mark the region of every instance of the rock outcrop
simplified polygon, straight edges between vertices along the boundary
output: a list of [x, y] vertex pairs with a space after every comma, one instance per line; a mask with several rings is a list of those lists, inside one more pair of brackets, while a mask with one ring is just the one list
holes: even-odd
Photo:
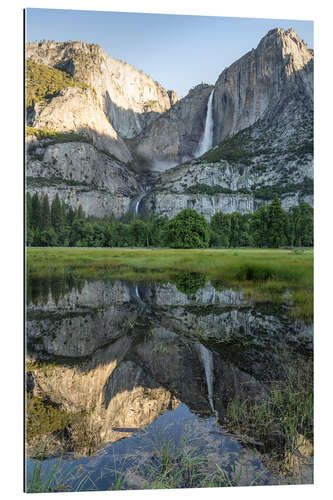
[[131, 146], [139, 160], [151, 166], [151, 168], [159, 170], [164, 170], [193, 157], [194, 152], [197, 148], [204, 129], [208, 98], [213, 87], [210, 85], [201, 84], [190, 90], [187, 96], [180, 100], [168, 111], [149, 126], [131, 142]]
[[29, 141], [26, 168], [27, 191], [32, 194], [36, 191], [40, 194], [47, 194], [51, 201], [58, 192], [59, 199], [76, 210], [80, 205], [86, 214], [101, 217], [112, 214], [119, 217], [128, 211], [132, 199], [139, 190], [138, 176], [123, 163], [107, 152], [99, 149], [91, 143], [81, 142], [75, 142], [75, 134], [71, 142], [57, 142], [57, 138], [37, 140], [32, 136]]
[[95, 92], [91, 89], [65, 88], [57, 95], [47, 102], [36, 103], [29, 114], [28, 125], [38, 129], [50, 129], [60, 133], [73, 132], [84, 135], [91, 139], [96, 148], [111, 154], [121, 161], [126, 163], [132, 160], [132, 156], [121, 136], [117, 133], [111, 124], [99, 103]]
[[213, 102], [214, 110], [214, 144], [215, 144], [264, 118], [267, 112], [282, 106], [286, 100], [301, 102], [304, 98], [313, 103], [313, 82], [310, 68], [313, 58], [313, 52], [300, 40], [292, 29], [287, 31], [277, 28], [270, 31], [260, 42], [257, 48], [249, 52], [222, 72], [216, 83]]

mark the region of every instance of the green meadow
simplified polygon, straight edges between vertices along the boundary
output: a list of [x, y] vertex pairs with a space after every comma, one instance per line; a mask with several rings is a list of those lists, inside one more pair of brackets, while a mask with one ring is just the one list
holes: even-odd
[[92, 279], [97, 278], [120, 278], [139, 281], [143, 280], [172, 281], [182, 273], [197, 273], [213, 283], [216, 288], [232, 287], [242, 289], [247, 297], [257, 302], [289, 303], [291, 316], [309, 323], [313, 322], [313, 250], [275, 249], [182, 249], [80, 248], [49, 248], [27, 248], [26, 258], [27, 270], [27, 278], [60, 278], [70, 275], [74, 278]]

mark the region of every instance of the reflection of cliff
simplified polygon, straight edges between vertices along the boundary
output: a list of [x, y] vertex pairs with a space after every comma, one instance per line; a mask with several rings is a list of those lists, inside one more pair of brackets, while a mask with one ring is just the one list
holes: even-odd
[[[102, 443], [116, 441], [131, 434], [131, 428], [134, 432], [149, 424], [167, 409], [175, 409], [181, 399], [191, 410], [203, 416], [212, 414], [208, 396], [207, 375], [197, 348], [197, 344], [162, 328], [153, 328], [146, 339], [135, 339], [125, 336], [108, 346], [100, 349], [88, 360], [72, 366], [52, 366], [35, 370], [32, 375], [33, 381], [33, 395], [50, 401], [58, 407], [76, 417], [72, 418], [68, 427], [64, 430], [61, 442], [57, 441], [57, 452], [73, 451], [78, 454], [89, 454], [99, 448]], [[214, 355], [213, 392], [214, 405], [222, 418], [229, 397], [245, 396], [260, 397], [265, 393], [262, 384], [250, 376]], [[47, 453], [54, 453], [54, 439], [40, 436], [40, 441], [51, 443]], [[31, 454], [36, 453], [36, 439], [28, 442], [28, 449]]]
[[[57, 438], [48, 442], [47, 453], [73, 451], [78, 454], [89, 454], [99, 448], [102, 443], [116, 441], [149, 424], [168, 409], [175, 409], [181, 400], [194, 412], [202, 416], [212, 415], [214, 410], [221, 422], [230, 399], [261, 398], [265, 395], [265, 381], [273, 379], [283, 379], [297, 348], [302, 345], [301, 332], [283, 314], [277, 315], [268, 310], [259, 311], [238, 292], [231, 290], [216, 291], [209, 283], [190, 296], [180, 292], [175, 285], [144, 284], [138, 285], [122, 282], [97, 281], [81, 283], [81, 289], [71, 287], [55, 301], [52, 295], [35, 296], [28, 308], [27, 334], [28, 354], [31, 360], [44, 359], [44, 365], [35, 365], [29, 376], [29, 390], [37, 397], [45, 399], [63, 411], [76, 415]], [[36, 443], [48, 441], [49, 437], [40, 437], [28, 441], [29, 454], [36, 453]], [[207, 349], [200, 348], [200, 343], [204, 343]]]
[[269, 305], [261, 306], [248, 302], [239, 291], [228, 289], [218, 291], [209, 282], [190, 295], [179, 291], [176, 285], [171, 284], [145, 283], [137, 285], [117, 280], [113, 282], [103, 280], [80, 283], [80, 289], [73, 287], [56, 295], [40, 288], [39, 297], [34, 289], [29, 292], [33, 299], [28, 306], [27, 338], [29, 353], [38, 353], [39, 357], [47, 354], [71, 357], [80, 357], [90, 355], [99, 347], [126, 333], [161, 325], [172, 330], [198, 340], [212, 340], [222, 342], [243, 342], [252, 343], [263, 348], [269, 348], [274, 344], [281, 347], [295, 347], [310, 348], [312, 344], [312, 328], [298, 322], [293, 322], [288, 318], [287, 311], [282, 309], [278, 311]]

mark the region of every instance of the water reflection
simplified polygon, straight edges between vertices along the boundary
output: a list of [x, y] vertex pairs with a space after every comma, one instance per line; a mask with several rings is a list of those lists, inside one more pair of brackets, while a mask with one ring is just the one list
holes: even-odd
[[[286, 310], [279, 310], [267, 305], [259, 307], [246, 300], [241, 292], [229, 289], [217, 290], [201, 275], [177, 277], [174, 283], [135, 283], [117, 280], [77, 281], [70, 277], [62, 280], [29, 280], [27, 294], [27, 319], [28, 391], [29, 395], [27, 437], [27, 455], [33, 457], [42, 453], [47, 456], [73, 454], [81, 464], [82, 457], [94, 455], [94, 468], [98, 471], [101, 453], [105, 461], [111, 451], [102, 447], [113, 442], [112, 453], [116, 450], [117, 443], [126, 438], [126, 448], [136, 454], [143, 441], [142, 429], [151, 429], [163, 418], [174, 423], [173, 435], [187, 422], [195, 423], [197, 435], [206, 453], [224, 460], [237, 449], [238, 459], [246, 453], [237, 440], [223, 435], [224, 418], [230, 401], [259, 400], [265, 397], [267, 380], [284, 380], [296, 353], [302, 351], [306, 357], [312, 346], [312, 329], [302, 323], [291, 321]], [[256, 470], [260, 461], [257, 455], [249, 461]], [[42, 400], [42, 410], [34, 403]], [[59, 423], [54, 432], [54, 419]]]

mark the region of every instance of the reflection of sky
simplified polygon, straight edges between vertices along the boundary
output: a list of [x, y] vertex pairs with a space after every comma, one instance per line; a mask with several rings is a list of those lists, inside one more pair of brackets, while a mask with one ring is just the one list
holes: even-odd
[[313, 48], [313, 23], [308, 21], [232, 18], [192, 16], [79, 11], [70, 11], [50, 9], [28, 9], [27, 18], [27, 40], [31, 41], [44, 39], [57, 41], [78, 40], [89, 43], [97, 43], [111, 56], [124, 61], [142, 70], [160, 83], [167, 89], [174, 89], [182, 98], [190, 88], [202, 82], [215, 83], [221, 71], [247, 52], [258, 45], [259, 41], [271, 28], [280, 27], [287, 30], [292, 26], [300, 38]]
[[[63, 477], [63, 485], [69, 485], [75, 489], [82, 481], [81, 490], [92, 489], [107, 490], [116, 478], [114, 474], [115, 466], [118, 471], [124, 473], [131, 471], [130, 477], [137, 477], [150, 462], [153, 448], [158, 449], [162, 442], [168, 443], [173, 442], [179, 450], [182, 446], [182, 439], [193, 452], [197, 451], [200, 456], [211, 454], [217, 459], [219, 466], [232, 475], [235, 464], [240, 462], [248, 464], [244, 469], [250, 475], [258, 475], [259, 471], [265, 470], [258, 459], [258, 454], [247, 451], [237, 442], [221, 433], [221, 427], [216, 425], [215, 417], [202, 418], [192, 413], [184, 403], [180, 403], [175, 410], [166, 412], [158, 417], [155, 421], [142, 432], [135, 433], [131, 437], [123, 439], [103, 447], [92, 457], [86, 457], [75, 459], [69, 457], [61, 459], [58, 457], [45, 460], [43, 464], [43, 470], [50, 473], [56, 465], [60, 465], [58, 477]], [[29, 484], [35, 464], [33, 460], [27, 459], [27, 479]], [[261, 480], [265, 479], [261, 475]]]

